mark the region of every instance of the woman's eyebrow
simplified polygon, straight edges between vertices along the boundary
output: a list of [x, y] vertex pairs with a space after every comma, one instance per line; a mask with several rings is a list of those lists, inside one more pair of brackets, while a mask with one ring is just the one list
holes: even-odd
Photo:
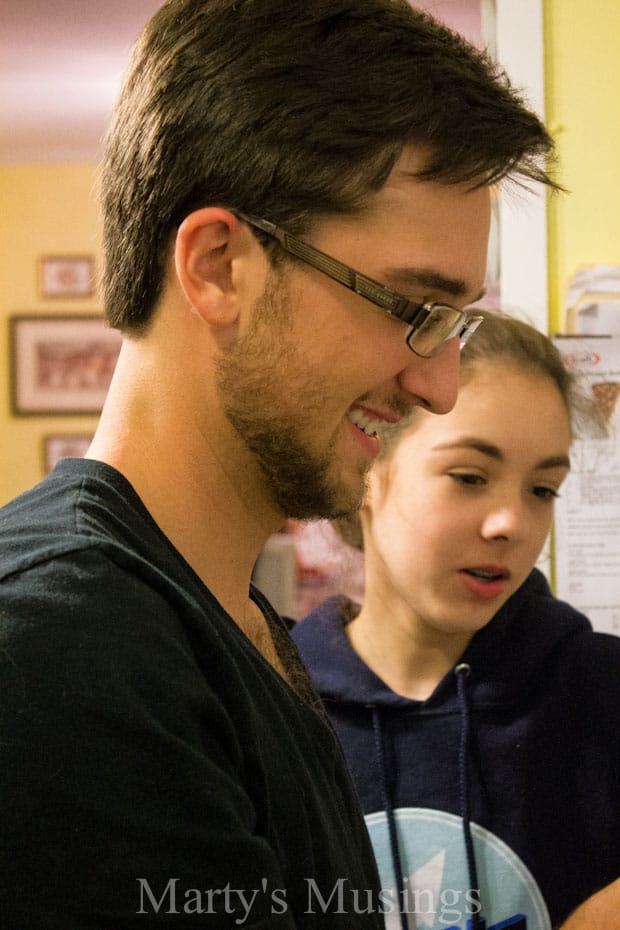
[[[505, 457], [499, 447], [482, 439], [475, 437], [464, 436], [450, 442], [437, 444], [433, 447], [433, 451], [442, 451], [460, 448], [471, 448], [489, 457], [502, 462]], [[570, 470], [570, 459], [566, 454], [547, 457], [538, 462], [534, 467], [538, 469], [548, 469], [560, 467], [566, 468]]]
[[536, 467], [544, 469], [545, 468], [565, 467], [570, 470], [570, 461], [569, 457], [565, 455], [559, 456], [552, 456], [541, 461]]
[[450, 442], [440, 443], [433, 447], [433, 451], [441, 451], [462, 448], [470, 448], [490, 457], [501, 461], [504, 457], [499, 447], [484, 440], [474, 437], [470, 437], [464, 436]]

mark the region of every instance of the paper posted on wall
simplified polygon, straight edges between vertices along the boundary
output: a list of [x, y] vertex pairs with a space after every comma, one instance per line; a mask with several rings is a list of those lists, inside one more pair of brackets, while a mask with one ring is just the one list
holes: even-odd
[[578, 268], [569, 282], [565, 303], [565, 332], [571, 334], [594, 335], [620, 335], [620, 265], [595, 264]]
[[556, 507], [554, 529], [554, 554], [556, 593], [559, 598], [566, 600], [589, 617], [595, 629], [620, 635], [620, 336], [576, 336], [555, 336], [555, 342], [568, 368], [578, 373], [584, 387], [596, 404], [601, 423], [584, 424], [571, 448], [571, 471], [564, 484]]

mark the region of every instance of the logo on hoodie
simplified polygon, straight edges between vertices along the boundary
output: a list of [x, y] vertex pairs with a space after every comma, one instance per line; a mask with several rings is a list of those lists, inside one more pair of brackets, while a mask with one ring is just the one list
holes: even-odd
[[395, 811], [395, 816], [403, 877], [403, 888], [397, 889], [386, 815], [382, 812], [366, 815], [366, 820], [379, 869], [384, 900], [390, 901], [385, 916], [386, 930], [401, 930], [398, 902], [404, 905], [410, 930], [470, 930], [474, 914], [480, 915], [489, 930], [551, 930], [550, 917], [536, 881], [520, 858], [501, 840], [491, 832], [472, 822], [471, 829], [480, 888], [472, 888], [469, 878], [463, 831], [463, 822], [460, 817], [438, 810], [419, 808], [402, 808]]

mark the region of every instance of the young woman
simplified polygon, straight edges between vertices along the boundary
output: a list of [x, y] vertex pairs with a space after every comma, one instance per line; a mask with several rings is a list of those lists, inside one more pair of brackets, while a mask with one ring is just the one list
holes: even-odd
[[534, 566], [550, 529], [554, 503], [569, 468], [569, 449], [580, 395], [551, 341], [530, 326], [507, 316], [487, 313], [485, 321], [463, 352], [461, 388], [455, 409], [444, 417], [418, 411], [409, 427], [393, 438], [374, 469], [361, 517], [366, 573], [365, 597], [361, 607], [342, 597], [331, 598], [296, 626], [293, 635], [338, 733], [361, 798], [381, 874], [387, 927], [546, 930], [558, 925], [580, 902], [620, 874], [620, 638], [593, 632], [587, 618], [552, 596], [545, 578]]

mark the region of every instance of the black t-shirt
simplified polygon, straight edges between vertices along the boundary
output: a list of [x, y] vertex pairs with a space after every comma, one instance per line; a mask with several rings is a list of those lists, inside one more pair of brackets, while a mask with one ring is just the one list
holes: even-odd
[[[3, 930], [34, 930], [147, 927], [380, 927], [382, 923], [374, 858], [339, 746], [310, 689], [300, 697], [267, 663], [158, 528], [127, 481], [116, 470], [95, 461], [64, 460], [47, 479], [0, 511], [0, 921]], [[255, 595], [278, 636], [281, 655], [290, 668], [297, 658], [270, 606]]]

